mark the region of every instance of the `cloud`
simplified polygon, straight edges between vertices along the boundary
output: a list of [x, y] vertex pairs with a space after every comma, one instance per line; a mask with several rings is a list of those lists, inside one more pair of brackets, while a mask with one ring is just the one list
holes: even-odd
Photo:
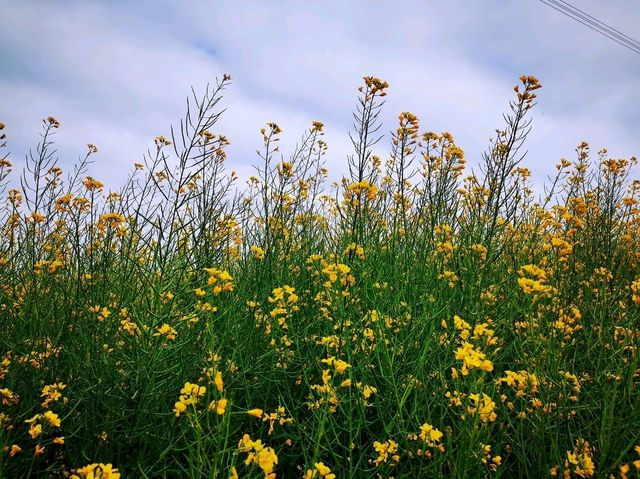
[[[526, 161], [539, 184], [561, 156], [570, 158], [577, 143], [588, 138], [595, 147], [608, 146], [612, 155], [622, 157], [640, 153], [636, 124], [640, 121], [640, 107], [631, 101], [640, 86], [640, 57], [534, 0], [508, 4], [494, 0], [472, 2], [436, 0], [427, 4], [416, 0], [333, 2], [302, 4], [294, 1], [270, 2], [130, 2], [72, 1], [52, 3], [0, 0], [4, 18], [0, 21], [0, 53], [5, 64], [0, 82], [0, 117], [7, 125], [14, 160], [21, 158], [36, 139], [40, 120], [52, 113], [64, 123], [57, 138], [62, 164], [68, 169], [90, 141], [101, 149], [92, 173], [109, 184], [119, 184], [134, 161], [138, 161], [155, 136], [168, 133], [170, 124], [176, 124], [184, 112], [184, 100], [193, 85], [197, 92], [225, 72], [233, 73], [234, 81], [221, 106], [227, 109], [215, 131], [230, 136], [229, 167], [248, 175], [260, 144], [259, 129], [268, 121], [276, 121], [284, 129], [283, 152], [292, 147], [313, 119], [327, 124], [328, 166], [343, 173], [350, 148], [348, 135], [362, 75], [374, 74], [392, 84], [383, 116], [385, 132], [394, 129], [397, 113], [409, 110], [420, 116], [424, 130], [451, 131], [472, 164], [478, 160], [495, 127], [499, 127], [519, 74], [537, 74], [544, 86], [533, 114], [534, 128], [527, 144], [530, 151]], [[640, 9], [630, 12], [625, 1], [601, 3], [590, 0], [580, 7], [626, 32], [640, 21]]]

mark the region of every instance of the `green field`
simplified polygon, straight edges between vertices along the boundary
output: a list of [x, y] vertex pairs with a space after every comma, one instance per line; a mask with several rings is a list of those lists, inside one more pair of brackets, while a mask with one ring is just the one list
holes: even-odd
[[218, 103], [231, 78], [227, 76], [190, 101], [188, 113], [169, 135], [159, 136], [119, 190], [111, 190], [89, 174], [96, 147], [65, 173], [57, 166], [54, 139], [60, 124], [53, 116], [44, 121], [41, 139], [22, 171], [13, 171], [8, 155], [12, 125], [2, 125], [0, 146], [0, 273], [0, 478], [235, 478], [640, 477], [640, 230], [639, 183], [631, 178], [634, 159], [610, 159], [606, 151], [591, 153], [587, 142], [577, 146], [575, 159], [561, 160], [543, 192], [534, 192], [522, 158], [539, 82], [522, 76], [502, 125], [473, 169], [465, 167], [464, 153], [451, 134], [423, 131], [416, 116], [401, 112], [385, 158], [373, 153], [386, 148], [379, 119], [389, 85], [376, 78], [365, 76], [354, 111], [353, 150], [338, 181], [332, 183], [323, 162], [330, 151], [323, 139], [323, 124], [315, 121], [291, 152], [279, 152], [280, 127], [273, 122], [265, 125], [255, 176], [241, 186], [224, 151], [230, 140], [217, 133], [221, 113]]

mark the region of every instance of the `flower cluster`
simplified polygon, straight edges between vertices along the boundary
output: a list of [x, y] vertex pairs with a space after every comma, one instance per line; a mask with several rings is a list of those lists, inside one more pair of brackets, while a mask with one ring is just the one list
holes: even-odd
[[180, 392], [179, 400], [175, 402], [173, 411], [176, 417], [178, 417], [187, 410], [188, 406], [197, 405], [201, 397], [202, 397], [206, 394], [207, 388], [199, 385], [186, 382]]
[[209, 276], [207, 281], [209, 286], [211, 286], [211, 290], [213, 295], [218, 295], [223, 292], [228, 292], [233, 291], [234, 287], [233, 279], [231, 275], [226, 271], [215, 268], [205, 268], [204, 270]]
[[121, 476], [117, 469], [110, 464], [94, 463], [96, 464], [91, 464], [76, 470], [76, 473], [71, 475], [71, 479], [120, 479]]
[[273, 448], [264, 445], [260, 439], [254, 441], [248, 434], [244, 434], [243, 438], [240, 440], [238, 448], [239, 452], [248, 454], [243, 464], [248, 465], [254, 464], [257, 466], [263, 471], [265, 479], [275, 479], [276, 477], [274, 470], [278, 462], [278, 457]]

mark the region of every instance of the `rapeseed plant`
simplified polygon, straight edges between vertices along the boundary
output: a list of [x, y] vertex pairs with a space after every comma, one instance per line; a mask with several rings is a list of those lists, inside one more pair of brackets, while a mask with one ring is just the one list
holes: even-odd
[[[188, 112], [176, 128], [150, 139], [151, 149], [133, 165], [125, 185], [113, 191], [90, 173], [99, 148], [91, 144], [67, 177], [57, 163], [54, 140], [61, 123], [52, 116], [42, 122], [42, 140], [27, 158], [18, 184], [8, 154], [0, 153], [0, 320], [0, 477], [232, 477], [368, 478], [373, 477], [636, 477], [640, 469], [639, 351], [640, 283], [640, 182], [629, 179], [637, 159], [611, 159], [605, 149], [593, 154], [585, 141], [577, 146], [575, 160], [561, 159], [543, 197], [536, 199], [522, 152], [540, 81], [523, 75], [504, 119], [474, 171], [466, 170], [467, 157], [450, 132], [423, 131], [423, 123], [413, 112], [400, 112], [387, 157], [380, 150], [381, 113], [389, 83], [368, 75], [360, 88], [351, 138], [354, 150], [343, 176], [330, 185], [324, 162], [330, 151], [321, 121], [313, 121], [289, 156], [280, 150], [282, 127], [271, 121], [261, 130], [260, 163], [242, 190], [235, 172], [227, 170], [229, 138], [219, 132], [219, 100], [232, 79], [226, 75], [188, 104]], [[11, 125], [0, 124], [0, 152], [6, 151]]]

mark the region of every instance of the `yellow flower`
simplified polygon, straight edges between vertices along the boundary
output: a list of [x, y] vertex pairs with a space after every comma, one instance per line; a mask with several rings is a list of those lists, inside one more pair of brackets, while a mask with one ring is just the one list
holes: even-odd
[[19, 446], [15, 444], [11, 446], [11, 448], [9, 454], [10, 457], [14, 457], [14, 456], [22, 451], [22, 448]]
[[45, 120], [54, 128], [58, 128], [60, 127], [60, 123], [55, 117], [51, 116], [50, 116]]
[[228, 400], [224, 398], [216, 401], [215, 400], [210, 403], [208, 407], [209, 411], [214, 411], [219, 415], [223, 415], [225, 414], [228, 401]]
[[55, 383], [50, 385], [45, 385], [42, 389], [41, 397], [45, 398], [42, 404], [42, 407], [47, 408], [49, 407], [50, 403], [57, 401], [63, 396], [61, 391], [65, 389], [66, 385], [62, 383]]
[[38, 212], [37, 211], [33, 211], [31, 214], [31, 219], [36, 223], [41, 223], [45, 221], [46, 217]]
[[245, 465], [249, 465], [253, 463], [259, 466], [263, 471], [265, 475], [265, 479], [275, 479], [275, 474], [273, 471], [278, 462], [278, 458], [273, 448], [269, 447], [265, 447], [260, 439], [253, 441], [248, 434], [244, 434], [243, 438], [240, 441], [238, 447], [239, 451], [243, 453], [247, 453], [247, 457], [245, 461]]
[[250, 250], [253, 255], [258, 259], [263, 259], [265, 255], [265, 251], [261, 248], [257, 246], [253, 245], [255, 246], [250, 246]]
[[38, 437], [42, 432], [42, 425], [40, 424], [34, 424], [36, 423], [32, 424], [31, 425], [29, 429], [29, 435], [34, 439]]
[[154, 337], [161, 336], [165, 336], [168, 340], [172, 340], [176, 338], [177, 334], [177, 331], [168, 324], [164, 323], [162, 326], [157, 328], [156, 333], [153, 334]]
[[206, 394], [206, 386], [201, 386], [197, 384], [193, 384], [187, 381], [180, 392], [184, 395], [188, 395], [196, 398], [202, 396]]
[[218, 295], [222, 292], [226, 292], [233, 291], [234, 287], [233, 280], [232, 276], [226, 271], [215, 268], [204, 268], [204, 271], [209, 275], [208, 282], [209, 285], [212, 286], [212, 292], [214, 295]]
[[247, 414], [253, 417], [260, 418], [263, 416], [264, 412], [262, 409], [256, 408], [248, 411]]
[[369, 399], [373, 394], [377, 393], [377, 388], [369, 386], [370, 385], [365, 385], [362, 391], [363, 396], [365, 399]]
[[117, 469], [113, 468], [114, 467], [110, 464], [95, 463], [97, 464], [91, 464], [77, 470], [77, 473], [81, 476], [73, 475], [72, 474], [71, 479], [78, 479], [82, 478], [87, 479], [120, 479], [120, 475]]
[[377, 466], [388, 461], [390, 454], [393, 461], [398, 462], [400, 458], [396, 453], [398, 450], [398, 444], [391, 439], [390, 439], [382, 443], [375, 440], [373, 444], [374, 450], [378, 453], [378, 457], [372, 462]]
[[330, 468], [326, 466], [323, 462], [319, 462], [314, 464], [314, 470], [308, 469], [302, 479], [312, 479], [320, 477], [321, 478], [331, 479], [335, 479], [336, 475], [331, 472]]
[[90, 176], [88, 176], [83, 182], [84, 185], [86, 189], [90, 191], [103, 188], [103, 183], [97, 180], [96, 180]]
[[55, 413], [51, 411], [46, 411], [43, 416], [49, 425], [53, 427], [57, 427], [59, 428], [61, 424], [61, 420], [60, 420], [58, 415]]
[[344, 361], [342, 360], [336, 360], [332, 363], [335, 369], [338, 373], [344, 373], [346, 369], [350, 367], [350, 365]]
[[173, 411], [174, 412], [176, 417], [179, 417], [182, 413], [186, 411], [187, 407], [187, 405], [180, 401], [179, 401], [175, 403]]
[[495, 407], [495, 403], [487, 394], [482, 394], [481, 398], [479, 394], [470, 394], [469, 397], [475, 405], [467, 407], [470, 414], [474, 414], [478, 412], [483, 423], [492, 422], [496, 420], [497, 416], [494, 411]]
[[491, 372], [493, 369], [493, 364], [487, 359], [485, 355], [480, 349], [476, 349], [471, 343], [464, 342], [461, 347], [456, 350], [455, 356], [457, 360], [463, 361], [463, 365], [461, 371], [464, 376], [468, 375], [468, 369], [478, 368], [484, 371]]
[[442, 432], [431, 425], [425, 422], [420, 428], [419, 438], [423, 440], [427, 446], [432, 447], [436, 447], [440, 446], [440, 442], [443, 436]]
[[217, 371], [215, 377], [214, 381], [218, 392], [222, 392], [223, 390], [223, 384], [222, 373], [219, 371]]

